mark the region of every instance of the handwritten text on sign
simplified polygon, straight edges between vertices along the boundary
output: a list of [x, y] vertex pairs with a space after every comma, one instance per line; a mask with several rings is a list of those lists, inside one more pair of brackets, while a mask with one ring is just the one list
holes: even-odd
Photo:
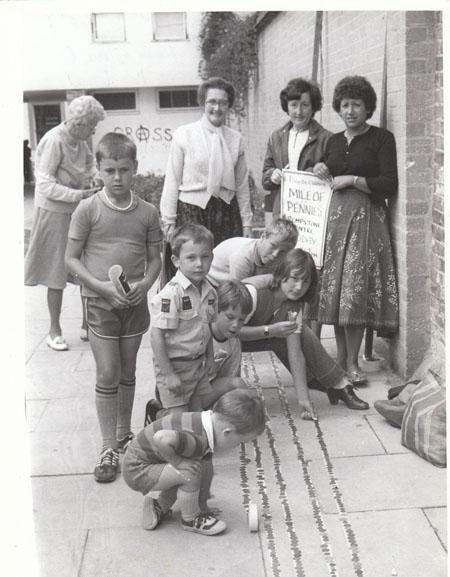
[[283, 170], [281, 201], [281, 211], [282, 215], [292, 220], [297, 227], [299, 234], [297, 246], [309, 252], [312, 256], [317, 268], [321, 268], [323, 264], [323, 258], [328, 212], [332, 191], [329, 184], [311, 173], [299, 171]]

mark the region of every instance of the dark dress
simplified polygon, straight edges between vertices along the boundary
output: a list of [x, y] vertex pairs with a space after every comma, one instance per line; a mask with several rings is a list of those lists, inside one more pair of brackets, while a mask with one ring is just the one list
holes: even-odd
[[367, 194], [351, 187], [333, 192], [328, 220], [318, 313], [318, 322], [325, 324], [335, 324], [341, 326], [365, 326], [384, 332], [394, 332], [398, 327], [398, 298], [396, 277], [385, 201], [397, 193], [398, 182], [395, 140], [391, 132], [372, 125], [366, 133], [354, 137], [349, 145], [343, 132], [333, 135], [328, 142], [324, 161], [333, 176], [349, 174], [364, 177], [371, 192]]

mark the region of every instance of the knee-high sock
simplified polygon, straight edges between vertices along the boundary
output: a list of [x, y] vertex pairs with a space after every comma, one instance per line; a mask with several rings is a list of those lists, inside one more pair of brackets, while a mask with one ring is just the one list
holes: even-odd
[[160, 505], [163, 512], [167, 512], [177, 500], [177, 493], [178, 487], [171, 487], [171, 488], [160, 492], [158, 498], [158, 502]]
[[185, 521], [192, 521], [197, 515], [200, 511], [198, 500], [199, 494], [199, 490], [188, 492], [179, 487], [177, 495], [177, 499], [180, 506], [181, 513], [182, 517]]
[[95, 389], [95, 400], [98, 419], [102, 436], [102, 447], [117, 449], [116, 431], [117, 421], [118, 395], [118, 386], [104, 387], [96, 384]]
[[135, 391], [136, 378], [131, 379], [121, 379], [119, 384], [118, 397], [117, 435], [117, 439], [121, 439], [131, 431], [131, 420]]

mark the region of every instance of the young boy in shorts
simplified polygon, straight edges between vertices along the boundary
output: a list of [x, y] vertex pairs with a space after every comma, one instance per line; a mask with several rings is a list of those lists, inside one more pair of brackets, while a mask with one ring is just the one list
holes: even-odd
[[202, 397], [211, 393], [208, 373], [214, 362], [210, 323], [214, 321], [217, 313], [217, 294], [206, 278], [212, 260], [213, 234], [201, 224], [185, 224], [175, 230], [171, 243], [172, 253], [172, 261], [177, 269], [177, 273], [151, 301], [151, 339], [156, 386], [160, 396], [162, 407], [172, 413], [201, 410], [203, 406]]
[[[181, 511], [181, 525], [183, 530], [195, 532], [205, 535], [215, 535], [223, 532], [227, 525], [209, 512], [201, 512], [199, 505], [199, 496], [204, 466], [204, 457], [211, 454], [218, 455], [243, 443], [253, 440], [264, 431], [265, 417], [263, 401], [253, 391], [238, 389], [229, 392], [220, 397], [210, 411], [184, 413], [182, 419], [176, 414], [168, 415], [148, 425], [130, 442], [125, 455], [122, 468], [124, 480], [131, 488], [145, 495], [142, 522], [144, 529], [153, 530], [159, 525], [175, 500], [178, 501]], [[147, 494], [151, 491], [160, 491], [158, 501]]]
[[[124, 449], [132, 437], [130, 425], [135, 389], [136, 358], [143, 334], [148, 330], [149, 320], [147, 293], [157, 278], [161, 267], [160, 244], [162, 237], [158, 214], [155, 207], [134, 195], [131, 189], [133, 178], [137, 169], [136, 146], [127, 136], [117, 133], [108, 133], [98, 143], [96, 151], [97, 168], [105, 186], [100, 192], [79, 204], [72, 217], [66, 254], [66, 267], [81, 279], [90, 342], [96, 365], [95, 401], [102, 438], [102, 450], [94, 471], [96, 482], [110, 482], [116, 479], [119, 461], [118, 452]], [[109, 278], [108, 271], [112, 265], [121, 265], [131, 288], [127, 294], [119, 290]]]
[[[241, 351], [241, 343], [238, 336], [241, 328], [246, 318], [252, 309], [252, 298], [246, 286], [238, 281], [229, 280], [223, 283], [217, 288], [218, 306], [218, 313], [216, 318], [210, 325], [213, 341], [214, 362], [210, 367], [208, 375], [212, 390], [202, 396], [202, 409], [208, 408], [224, 393], [235, 388], [245, 388], [246, 384], [240, 377]], [[152, 399], [147, 403], [145, 415], [145, 426], [157, 419], [162, 406], [158, 400]]]
[[225, 240], [213, 249], [213, 260], [207, 277], [213, 286], [217, 287], [223, 282], [230, 279], [238, 280], [260, 274], [273, 272], [273, 265], [282, 252], [286, 252], [295, 247], [298, 239], [298, 231], [294, 223], [290, 219], [279, 218], [266, 228], [261, 237], [257, 239], [252, 238], [236, 237]]

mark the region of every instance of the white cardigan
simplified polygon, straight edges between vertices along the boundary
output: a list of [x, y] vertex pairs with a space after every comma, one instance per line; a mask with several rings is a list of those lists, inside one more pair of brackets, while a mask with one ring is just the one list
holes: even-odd
[[[209, 149], [207, 132], [209, 121], [204, 117], [198, 121], [182, 126], [175, 130], [168, 160], [160, 206], [163, 225], [176, 223], [178, 198], [183, 202], [205, 208], [211, 196], [207, 189], [209, 158]], [[248, 182], [248, 171], [246, 163], [243, 139], [239, 132], [223, 125], [220, 129], [228, 148], [233, 162], [235, 187], [235, 191], [222, 190], [220, 195], [228, 204], [236, 194], [243, 226], [251, 226], [252, 215]]]

